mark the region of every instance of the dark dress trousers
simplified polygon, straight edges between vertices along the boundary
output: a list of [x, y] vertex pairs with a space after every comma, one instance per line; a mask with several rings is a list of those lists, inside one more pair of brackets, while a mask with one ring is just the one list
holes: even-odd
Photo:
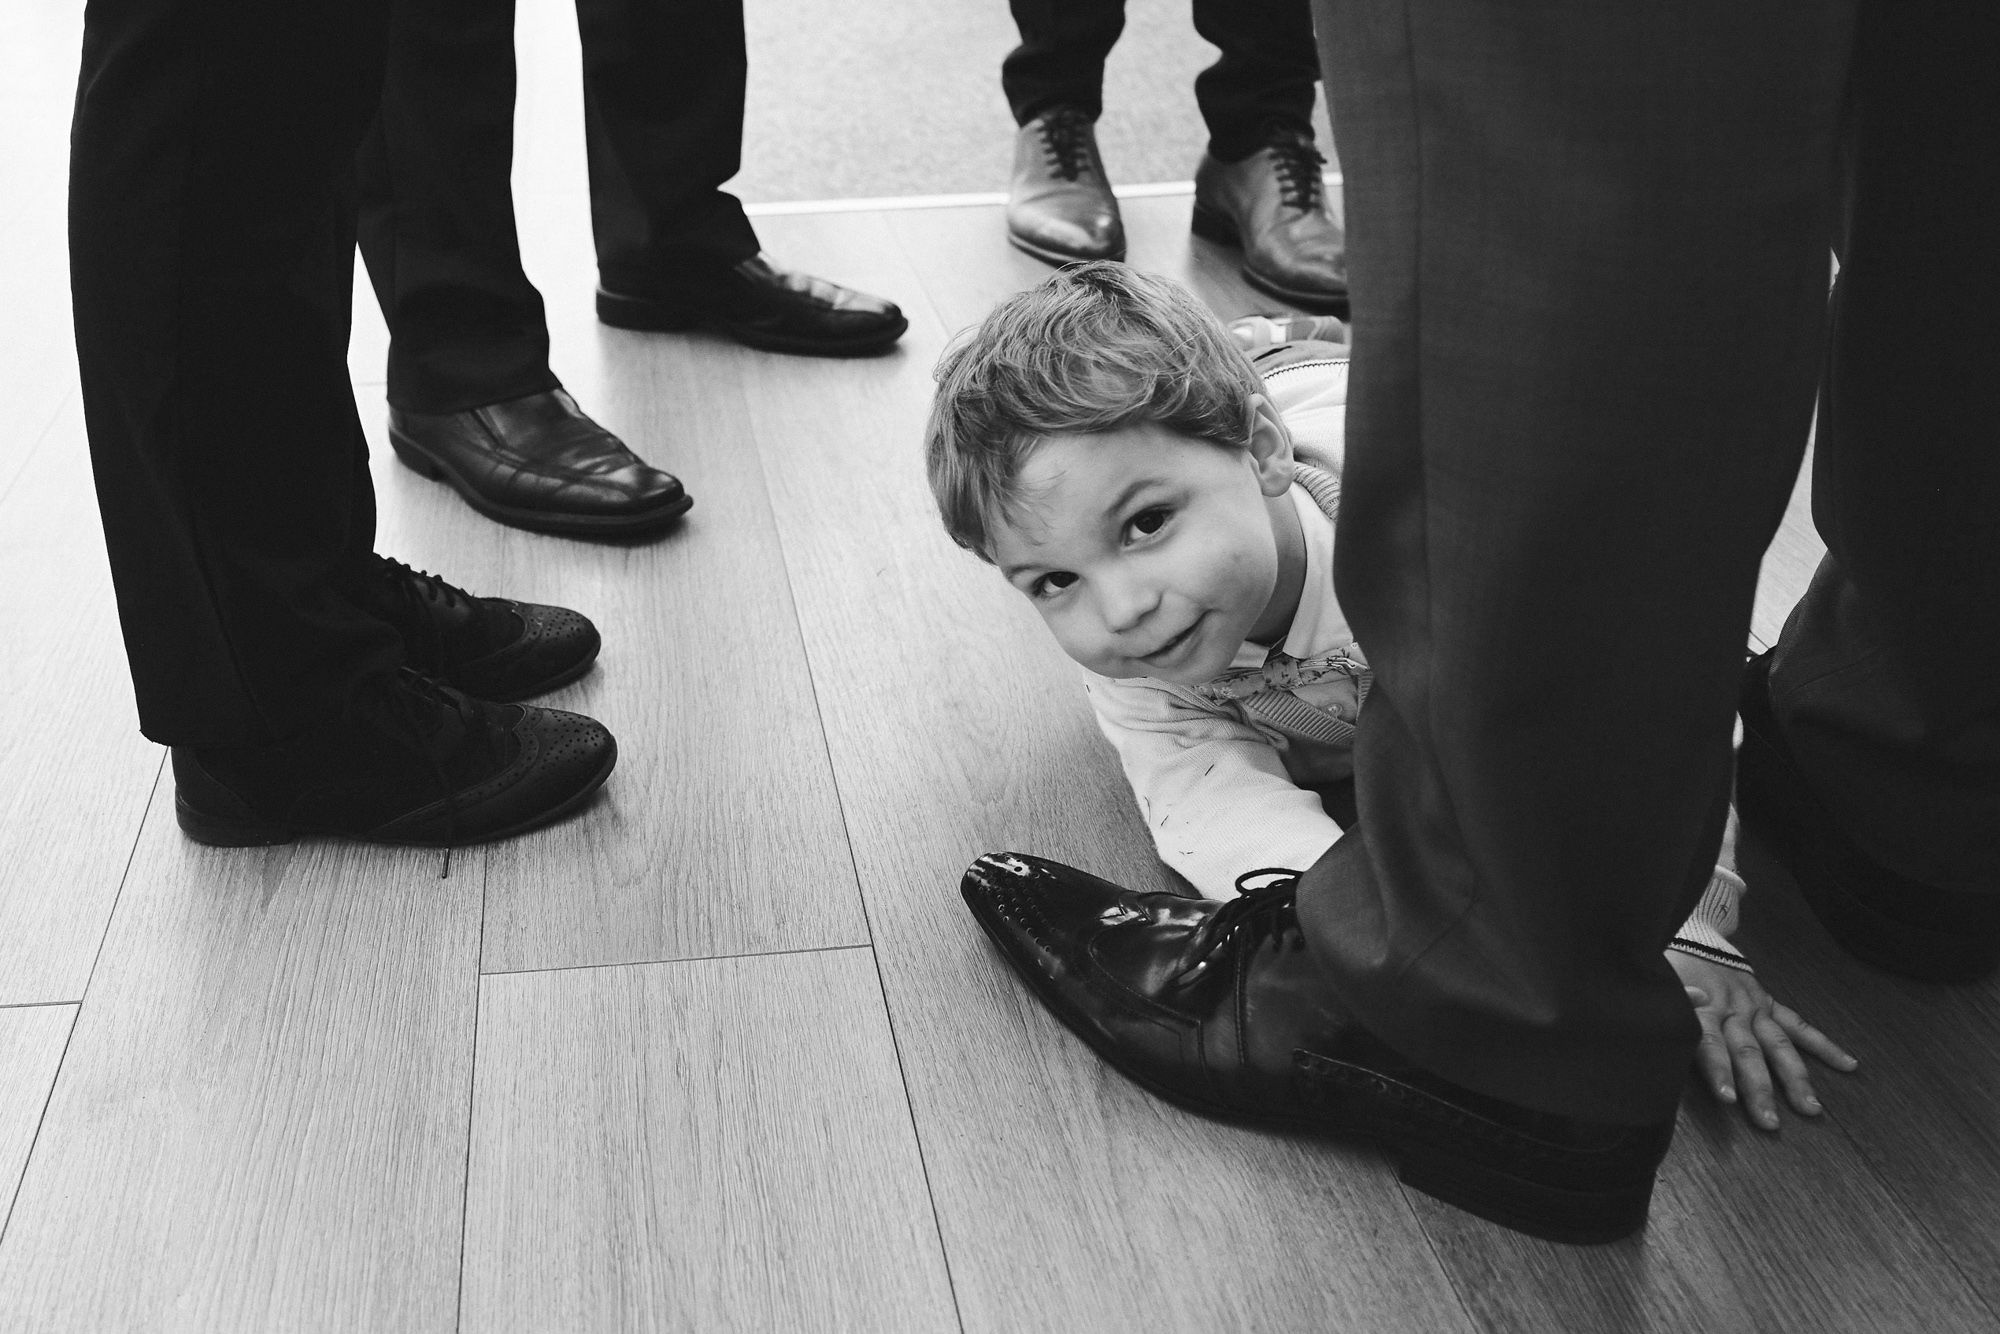
[[[542, 300], [522, 270], [511, 191], [515, 71], [513, 0], [395, 0], [381, 112], [360, 153], [362, 253], [392, 336], [387, 379], [390, 404], [411, 412], [448, 413], [554, 388]], [[739, 168], [746, 69], [742, 0], [577, 0], [593, 230], [601, 278], [613, 290], [646, 294], [687, 275], [723, 270], [757, 253], [758, 243], [737, 199], [719, 189]]]
[[[1991, 253], [2000, 225], [2000, 9], [1931, 0], [1815, 0], [1778, 4], [1319, 0], [1316, 15], [1345, 169], [1355, 355], [1336, 587], [1378, 674], [1357, 738], [1359, 826], [1302, 879], [1299, 916], [1342, 998], [1382, 1037], [1451, 1080], [1534, 1108], [1638, 1123], [1672, 1116], [1696, 1038], [1695, 1020], [1660, 950], [1705, 883], [1729, 796], [1731, 725], [1760, 558], [1783, 512], [1820, 392], [1813, 511], [1830, 553], [1778, 644], [1771, 689], [1787, 738], [1857, 842], [1894, 871], [1992, 893], [2000, 878], [2000, 745], [1994, 652], [2000, 641], [2000, 270]], [[1839, 243], [1844, 263], [1829, 313], [1829, 247]]]
[[84, 409], [107, 547], [143, 731], [169, 744], [262, 744], [337, 711], [351, 689], [401, 662], [400, 640], [333, 591], [339, 570], [372, 549], [375, 508], [345, 358], [352, 288], [355, 151], [376, 104], [388, 9], [383, 0], [93, 0], [87, 9], [72, 141], [70, 239], [74, 318]]
[[[1211, 137], [1209, 151], [1221, 161], [1237, 161], [1263, 147], [1269, 127], [1276, 125], [1309, 129], [1319, 69], [1309, 0], [1192, 0], [1195, 31], [1220, 49], [1219, 59], [1195, 78], [1195, 95]], [[1058, 104], [1078, 105], [1094, 116], [1101, 113], [1103, 66], [1124, 25], [1124, 0], [1010, 0], [1021, 43], [1002, 63], [1002, 82], [1017, 124], [1024, 124]]]

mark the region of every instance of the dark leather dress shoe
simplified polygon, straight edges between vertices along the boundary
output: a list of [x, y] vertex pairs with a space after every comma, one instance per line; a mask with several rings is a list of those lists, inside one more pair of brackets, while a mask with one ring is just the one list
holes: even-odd
[[887, 351], [908, 328], [908, 321], [895, 303], [801, 273], [778, 269], [763, 253], [714, 274], [683, 277], [657, 291], [615, 291], [600, 285], [596, 299], [598, 319], [613, 327], [645, 331], [674, 331], [705, 327], [753, 348], [806, 355], [859, 356]]
[[480, 701], [407, 669], [362, 691], [341, 716], [279, 746], [172, 749], [178, 823], [190, 838], [216, 847], [282, 844], [302, 835], [331, 835], [378, 843], [450, 846], [500, 839], [541, 826], [579, 807], [606, 780], [616, 762], [616, 744], [607, 729], [581, 714]]
[[1349, 307], [1344, 237], [1327, 210], [1322, 174], [1323, 160], [1309, 135], [1288, 129], [1276, 132], [1267, 146], [1236, 163], [1223, 163], [1205, 153], [1197, 170], [1192, 224], [1195, 234], [1211, 241], [1242, 247], [1242, 275], [1253, 287], [1308, 310], [1345, 316]]
[[1226, 903], [1131, 891], [1057, 863], [1019, 854], [988, 854], [970, 866], [961, 892], [986, 934], [1048, 1008], [1117, 1070], [1156, 1095], [1204, 1115], [1273, 1128], [1376, 1141], [1395, 1156], [1404, 1183], [1507, 1227], [1555, 1240], [1600, 1243], [1643, 1226], [1658, 1164], [1670, 1142], [1673, 1124], [1630, 1128], [1535, 1112], [1465, 1090], [1411, 1064], [1354, 1022], [1327, 993], [1297, 923], [1291, 877]]
[[686, 512], [692, 503], [677, 478], [638, 459], [618, 438], [583, 413], [567, 392], [557, 389], [454, 413], [430, 414], [390, 409], [390, 441], [399, 458], [419, 474], [449, 483], [475, 510], [504, 524], [534, 531], [589, 538], [622, 538], [656, 533]]
[[1769, 696], [1770, 653], [1754, 657], [1745, 674], [1738, 708], [1745, 732], [1737, 760], [1737, 804], [1743, 825], [1761, 838], [1793, 875], [1808, 906], [1846, 952], [1878, 968], [1921, 981], [1959, 984], [1979, 982], [2000, 967], [2000, 896], [1971, 894], [1918, 882], [1884, 868], [1850, 840], [1841, 823], [1813, 793], [1777, 725]]
[[1018, 130], [1006, 216], [1009, 240], [1016, 248], [1054, 265], [1093, 260], [1123, 260], [1127, 249], [1118, 204], [1105, 173], [1094, 134], [1094, 120], [1082, 109], [1064, 104], [1029, 121]]
[[344, 582], [343, 590], [359, 607], [395, 626], [404, 640], [406, 661], [413, 669], [484, 701], [508, 703], [547, 693], [582, 676], [594, 662], [602, 643], [597, 628], [584, 616], [566, 608], [476, 596], [428, 573], [378, 555], [370, 555], [361, 574]]

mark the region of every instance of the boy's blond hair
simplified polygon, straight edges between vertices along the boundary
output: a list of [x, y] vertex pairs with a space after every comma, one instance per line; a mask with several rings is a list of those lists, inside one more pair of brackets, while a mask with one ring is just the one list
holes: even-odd
[[1040, 442], [1052, 436], [1107, 432], [1146, 423], [1227, 448], [1247, 447], [1248, 402], [1263, 386], [1245, 355], [1213, 314], [1180, 284], [1113, 262], [1094, 262], [1063, 269], [1039, 285], [1007, 299], [943, 356], [934, 373], [938, 388], [926, 429], [926, 471], [946, 529], [958, 544], [991, 561], [990, 525], [1018, 513], [1020, 465]]

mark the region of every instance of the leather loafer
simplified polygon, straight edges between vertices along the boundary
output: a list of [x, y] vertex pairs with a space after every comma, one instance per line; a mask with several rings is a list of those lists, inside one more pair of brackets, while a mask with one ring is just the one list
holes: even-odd
[[1267, 146], [1236, 163], [1223, 163], [1205, 153], [1196, 173], [1192, 227], [1195, 234], [1213, 242], [1242, 247], [1242, 275], [1253, 287], [1308, 310], [1345, 316], [1348, 308], [1348, 288], [1343, 234], [1327, 211], [1322, 174], [1324, 162], [1309, 134], [1289, 128], [1276, 131]]
[[782, 270], [761, 254], [713, 274], [685, 276], [658, 291], [626, 291], [600, 286], [595, 299], [599, 320], [616, 328], [646, 331], [675, 331], [706, 327], [753, 348], [806, 355], [859, 356], [887, 351], [908, 328], [908, 321], [895, 303], [801, 273]]
[[1397, 1158], [1400, 1180], [1457, 1207], [1522, 1232], [1566, 1242], [1604, 1242], [1643, 1226], [1657, 1169], [1674, 1125], [1619, 1126], [1536, 1112], [1471, 1092], [1411, 1064], [1356, 1023], [1327, 992], [1296, 921], [1296, 878], [1287, 877], [1226, 903], [1130, 891], [1047, 859], [1009, 853], [981, 856], [962, 878], [962, 895], [991, 941], [1048, 1008], [1111, 1065], [1150, 1092], [1195, 1112], [1235, 1122], [1377, 1142]]
[[583, 413], [567, 392], [557, 389], [454, 413], [430, 414], [390, 409], [390, 442], [401, 461], [422, 475], [447, 482], [475, 509], [498, 522], [523, 529], [583, 538], [624, 538], [660, 532], [693, 504], [677, 478], [640, 460], [618, 438]]
[[1054, 265], [1096, 260], [1123, 260], [1127, 249], [1118, 204], [1105, 173], [1095, 138], [1093, 119], [1080, 108], [1066, 105], [1054, 108], [1022, 125], [1017, 133], [1014, 164], [1006, 213], [1009, 240], [1016, 248]]
[[438, 577], [378, 555], [370, 555], [359, 575], [344, 582], [343, 591], [367, 612], [394, 625], [402, 636], [408, 665], [478, 699], [504, 704], [547, 693], [584, 675], [602, 647], [598, 630], [585, 616], [566, 608], [474, 595]]
[[1775, 720], [1769, 689], [1770, 652], [1754, 657], [1745, 673], [1738, 709], [1745, 730], [1737, 761], [1737, 804], [1744, 827], [1760, 837], [1792, 874], [1808, 907], [1847, 953], [1878, 968], [1921, 981], [1960, 984], [1979, 982], [2000, 967], [2000, 896], [1971, 894], [1914, 881], [1882, 867], [1849, 838], [1840, 822], [1813, 793]]
[[507, 837], [544, 825], [581, 806], [604, 782], [616, 763], [617, 747], [609, 732], [589, 717], [555, 710], [478, 701], [406, 668], [386, 680], [361, 689], [339, 717], [277, 746], [216, 748], [172, 747], [177, 822], [188, 836], [207, 845], [236, 847], [283, 844], [303, 835], [328, 835], [381, 843], [453, 846]]

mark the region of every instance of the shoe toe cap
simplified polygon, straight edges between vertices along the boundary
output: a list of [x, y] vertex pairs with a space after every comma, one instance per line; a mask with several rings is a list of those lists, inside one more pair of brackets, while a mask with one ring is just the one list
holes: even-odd
[[1125, 252], [1125, 240], [1120, 219], [1116, 213], [1100, 208], [1059, 209], [1047, 207], [1021, 206], [1008, 210], [1009, 235], [1031, 253], [1051, 255], [1081, 261], [1121, 259]]

